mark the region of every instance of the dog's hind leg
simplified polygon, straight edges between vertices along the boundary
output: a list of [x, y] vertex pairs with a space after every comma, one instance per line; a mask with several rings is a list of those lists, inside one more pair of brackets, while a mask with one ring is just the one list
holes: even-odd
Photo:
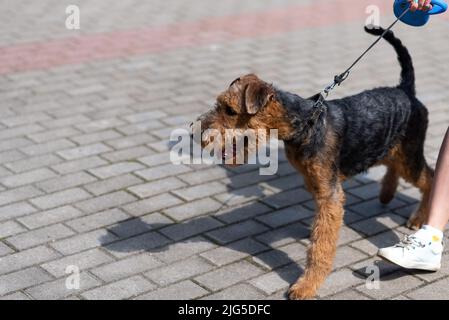
[[390, 163], [393, 165], [398, 175], [421, 191], [422, 197], [421, 201], [416, 211], [410, 216], [407, 226], [412, 229], [418, 229], [426, 222], [428, 215], [428, 207], [432, 184], [434, 170], [428, 166], [424, 156], [422, 147], [423, 141], [414, 145], [416, 148], [410, 148], [410, 143], [407, 145], [403, 145], [396, 149], [394, 153], [394, 157]]
[[415, 181], [411, 181], [415, 187], [419, 188], [422, 194], [422, 198], [420, 203], [416, 211], [412, 214], [407, 223], [407, 227], [414, 229], [418, 229], [424, 224], [425, 224], [428, 218], [429, 205], [429, 201], [432, 185], [434, 170], [430, 168], [426, 163], [422, 169], [418, 177]]
[[387, 171], [382, 181], [381, 186], [381, 190], [379, 195], [379, 199], [382, 204], [388, 204], [393, 198], [396, 192], [398, 186], [399, 180], [399, 175], [397, 171], [393, 165], [387, 165]]

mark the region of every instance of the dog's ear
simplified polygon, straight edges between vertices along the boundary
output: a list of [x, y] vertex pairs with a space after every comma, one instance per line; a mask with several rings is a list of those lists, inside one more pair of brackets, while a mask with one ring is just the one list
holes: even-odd
[[270, 87], [265, 83], [258, 81], [251, 81], [247, 86], [244, 95], [244, 102], [247, 113], [253, 115], [257, 113], [261, 109], [266, 106], [269, 101], [273, 99], [274, 95]]
[[241, 80], [240, 76], [239, 78], [237, 78], [231, 82], [232, 83], [228, 86], [231, 87], [239, 81]]

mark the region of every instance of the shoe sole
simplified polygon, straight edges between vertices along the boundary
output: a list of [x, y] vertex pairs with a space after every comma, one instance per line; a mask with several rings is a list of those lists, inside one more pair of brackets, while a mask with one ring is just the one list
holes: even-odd
[[409, 265], [396, 261], [393, 259], [387, 256], [382, 255], [378, 253], [377, 255], [385, 260], [390, 262], [407, 269], [414, 269], [418, 270], [431, 271], [435, 272], [441, 269], [441, 265], [438, 265], [438, 266], [422, 263], [417, 264]]

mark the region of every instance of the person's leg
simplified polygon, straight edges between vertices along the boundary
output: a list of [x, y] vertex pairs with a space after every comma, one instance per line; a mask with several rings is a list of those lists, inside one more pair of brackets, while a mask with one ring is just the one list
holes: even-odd
[[435, 170], [432, 190], [429, 203], [429, 214], [427, 223], [426, 224], [443, 231], [449, 219], [449, 128], [448, 128], [440, 150]]
[[443, 248], [443, 231], [449, 219], [449, 128], [448, 128], [439, 153], [435, 172], [432, 184], [432, 189], [429, 197], [428, 210], [429, 210], [426, 223], [422, 228], [412, 235], [406, 236], [404, 240], [393, 246], [379, 249], [378, 255], [405, 268], [437, 271], [441, 266], [441, 260]]

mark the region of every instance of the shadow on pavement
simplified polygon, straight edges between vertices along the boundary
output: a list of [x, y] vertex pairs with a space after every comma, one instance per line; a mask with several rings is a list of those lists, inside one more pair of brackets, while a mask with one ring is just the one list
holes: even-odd
[[[132, 218], [132, 228], [139, 231], [128, 237], [130, 225], [128, 220], [107, 229], [111, 232], [121, 239], [103, 246], [113, 252], [127, 254], [146, 251], [154, 253], [167, 251], [173, 244], [209, 241], [214, 243], [219, 247], [224, 247], [257, 259], [259, 264], [277, 273], [280, 278], [291, 284], [302, 274], [306, 256], [306, 247], [310, 233], [310, 225], [313, 220], [313, 201], [309, 193], [303, 189], [302, 178], [296, 174], [287, 162], [280, 162], [280, 171], [285, 170], [287, 175], [263, 178], [256, 169], [246, 172], [248, 165], [226, 170], [229, 199], [228, 204], [233, 205], [234, 199], [259, 200], [248, 204], [242, 204], [229, 208], [225, 207], [214, 213], [177, 223], [148, 223], [140, 218]], [[400, 240], [396, 233], [386, 227], [382, 222], [376, 221], [374, 217], [390, 212], [387, 206], [383, 212], [361, 217], [360, 222], [373, 217], [369, 222], [371, 230], [383, 230], [377, 233], [367, 234], [354, 227], [354, 212], [350, 212], [347, 204], [344, 224], [364, 238], [377, 248], [395, 243]], [[404, 273], [393, 273], [399, 268], [376, 257], [375, 264], [379, 269], [382, 281], [389, 281]], [[144, 236], [151, 231], [157, 231], [171, 239], [170, 243], [156, 247]], [[297, 255], [280, 250], [279, 247], [294, 242], [303, 245]], [[370, 274], [365, 271], [371, 262], [367, 261], [367, 265], [353, 271], [353, 276], [365, 279]], [[404, 207], [408, 207], [416, 200], [398, 192], [395, 198], [408, 199], [409, 203], [404, 202]], [[403, 217], [393, 214], [391, 219], [396, 223], [403, 224], [406, 220], [404, 213]], [[365, 183], [378, 183], [374, 180], [363, 178]], [[309, 207], [298, 205], [298, 201], [307, 203]], [[244, 186], [248, 181], [256, 183], [248, 187]], [[350, 181], [344, 190], [351, 189]], [[214, 230], [212, 221], [218, 224]], [[382, 238], [375, 235], [384, 232]], [[252, 237], [248, 237], [248, 233], [253, 233]]]

